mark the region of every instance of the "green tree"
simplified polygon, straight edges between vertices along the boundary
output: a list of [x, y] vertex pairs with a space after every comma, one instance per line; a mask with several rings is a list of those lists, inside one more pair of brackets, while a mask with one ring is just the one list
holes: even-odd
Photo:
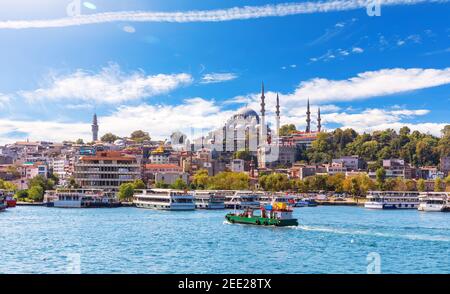
[[420, 192], [424, 192], [426, 191], [426, 187], [425, 180], [423, 179], [419, 179], [417, 182], [417, 190]]
[[205, 169], [200, 169], [194, 174], [192, 182], [193, 186], [196, 189], [206, 189], [208, 185], [209, 178], [208, 171]]
[[249, 182], [250, 178], [249, 178], [248, 174], [244, 173], [228, 172], [221, 172], [214, 176], [210, 178], [208, 185], [208, 189], [219, 190], [244, 190], [249, 189]]
[[155, 188], [164, 189], [169, 188], [169, 184], [167, 184], [163, 181], [157, 181], [155, 184]]
[[136, 189], [146, 189], [146, 185], [141, 179], [138, 179], [134, 180], [133, 184], [133, 188]]
[[28, 197], [28, 191], [26, 190], [20, 190], [15, 193], [14, 198], [15, 198], [19, 201], [23, 201], [27, 199]]
[[294, 124], [285, 124], [287, 125], [283, 125], [280, 127], [279, 134], [281, 136], [287, 136], [291, 134], [296, 131], [296, 128]]
[[376, 180], [377, 188], [383, 191], [386, 178], [386, 170], [382, 167], [376, 170]]
[[177, 178], [171, 186], [172, 189], [183, 190], [187, 189], [188, 187], [188, 186], [184, 180], [180, 178]]
[[437, 177], [435, 180], [434, 185], [434, 191], [436, 192], [440, 192], [444, 191], [443, 186], [443, 180], [441, 178]]
[[109, 133], [104, 134], [101, 138], [102, 143], [103, 142], [112, 143], [117, 140], [121, 138], [109, 132]]
[[41, 202], [43, 199], [44, 194], [44, 190], [42, 186], [36, 185], [34, 186], [33, 186], [29, 189], [28, 190], [28, 198], [34, 202]]
[[151, 139], [149, 135], [150, 134], [141, 130], [137, 130], [131, 133], [131, 140], [132, 140], [138, 143], [141, 143], [145, 141], [150, 141]]
[[129, 201], [133, 197], [134, 191], [134, 187], [133, 183], [124, 183], [119, 186], [119, 190], [118, 195], [120, 200]]

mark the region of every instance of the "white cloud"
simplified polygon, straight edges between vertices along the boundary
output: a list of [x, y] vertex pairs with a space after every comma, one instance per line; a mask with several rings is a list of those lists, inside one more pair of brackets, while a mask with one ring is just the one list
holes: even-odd
[[359, 113], [352, 113], [340, 112], [324, 114], [323, 117], [323, 123], [326, 124], [333, 123], [337, 124], [342, 128], [352, 128], [359, 132], [372, 132], [376, 130], [382, 130], [390, 128], [398, 131], [402, 126], [408, 126], [412, 131], [417, 130], [424, 133], [429, 133], [440, 137], [440, 132], [448, 123], [415, 123], [403, 122], [403, 118], [409, 118], [426, 115], [430, 111], [425, 109], [413, 110], [406, 109], [396, 110], [374, 109], [367, 109]]
[[315, 78], [308, 81], [302, 82], [292, 94], [283, 95], [282, 99], [287, 102], [297, 102], [309, 98], [313, 99], [315, 103], [333, 101], [350, 101], [394, 94], [449, 84], [450, 82], [450, 68], [440, 69], [429, 69], [413, 68], [409, 69], [397, 68], [392, 69], [384, 69], [376, 71], [370, 71], [361, 73], [354, 77], [344, 80], [331, 80], [320, 78]]
[[237, 74], [233, 73], [210, 73], [203, 75], [203, 76], [200, 83], [206, 84], [213, 83], [217, 83], [229, 81], [236, 79], [238, 76]]
[[[269, 17], [279, 17], [292, 15], [354, 10], [357, 9], [365, 9], [370, 1], [358, 0], [331, 0], [333, 1], [275, 4], [260, 6], [248, 6], [214, 10], [199, 10], [180, 12], [123, 11], [88, 14], [82, 14], [75, 17], [68, 17], [56, 19], [24, 20], [14, 20], [0, 21], [0, 29], [54, 28], [113, 22], [175, 22], [179, 23], [194, 22], [215, 22], [250, 19]], [[382, 0], [381, 5], [385, 6], [422, 4], [423, 3], [448, 2], [448, 0]]]
[[128, 74], [123, 73], [117, 64], [112, 64], [103, 68], [99, 73], [93, 74], [80, 69], [68, 75], [52, 76], [46, 85], [38, 89], [31, 91], [22, 91], [18, 93], [29, 101], [44, 100], [44, 99], [55, 100], [83, 100], [91, 102], [94, 101], [98, 103], [119, 103], [167, 93], [179, 87], [193, 83], [193, 79], [190, 75], [185, 73], [175, 74], [168, 74], [146, 75], [142, 72], [135, 72]]
[[0, 108], [3, 108], [10, 103], [11, 99], [10, 96], [0, 93]]
[[[98, 117], [100, 128], [100, 135], [109, 132], [122, 136], [128, 136], [133, 131], [137, 129], [142, 129], [149, 132], [153, 138], [167, 138], [174, 131], [178, 130], [183, 132], [190, 136], [191, 132], [196, 136], [211, 129], [221, 126], [235, 111], [225, 111], [220, 108], [215, 101], [198, 98], [191, 98], [178, 105], [155, 105], [143, 104], [136, 106], [119, 106], [116, 111], [109, 115]], [[11, 138], [8, 134], [12, 132], [16, 132], [26, 134], [21, 139], [59, 141], [68, 140], [75, 140], [78, 138], [82, 138], [86, 141], [90, 140], [91, 136], [90, 122], [81, 122], [31, 121], [0, 119], [0, 144], [10, 143], [15, 140]]]
[[[440, 69], [429, 69], [413, 68], [409, 69], [397, 68], [392, 69], [383, 69], [376, 71], [371, 71], [360, 73], [353, 77], [343, 80], [332, 80], [321, 78], [315, 78], [307, 81], [301, 82], [293, 92], [279, 95], [282, 106], [288, 109], [306, 105], [306, 101], [309, 97], [312, 103], [319, 104], [352, 101], [397, 94], [417, 90], [438, 86], [450, 84], [450, 68]], [[252, 107], [259, 109], [259, 101], [260, 93], [250, 93], [252, 94], [238, 96], [227, 101], [227, 103], [240, 103], [247, 102]], [[266, 91], [266, 108], [270, 110], [275, 107], [276, 92], [270, 91]]]

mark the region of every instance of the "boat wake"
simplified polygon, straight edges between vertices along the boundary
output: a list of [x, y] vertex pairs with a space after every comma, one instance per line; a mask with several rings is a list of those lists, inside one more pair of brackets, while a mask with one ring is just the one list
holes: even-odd
[[450, 237], [446, 236], [438, 235], [433, 236], [424, 234], [397, 234], [377, 232], [368, 231], [360, 230], [350, 230], [342, 229], [327, 227], [319, 227], [300, 225], [296, 227], [290, 227], [298, 230], [311, 231], [322, 232], [334, 234], [351, 235], [360, 235], [380, 237], [391, 238], [397, 238], [413, 240], [433, 241], [450, 242]]

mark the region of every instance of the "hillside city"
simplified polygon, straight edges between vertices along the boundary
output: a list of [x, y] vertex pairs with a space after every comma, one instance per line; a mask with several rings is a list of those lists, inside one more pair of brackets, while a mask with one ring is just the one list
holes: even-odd
[[19, 201], [42, 202], [45, 191], [60, 188], [100, 189], [124, 200], [130, 199], [135, 189], [156, 188], [230, 190], [292, 191], [301, 193], [327, 191], [337, 194], [364, 197], [369, 190], [407, 191], [444, 191], [450, 188], [450, 124], [445, 127], [440, 138], [403, 127], [397, 132], [391, 129], [359, 134], [353, 129], [336, 129], [329, 132], [322, 130], [320, 108], [317, 113], [317, 130], [312, 129], [309, 99], [307, 106], [306, 130], [299, 130], [292, 124], [280, 126], [279, 97], [276, 102], [276, 125], [273, 131], [265, 121], [264, 84], [262, 88], [260, 113], [248, 108], [241, 109], [220, 128], [190, 142], [186, 135], [179, 132], [173, 133], [169, 141], [152, 141], [150, 134], [142, 130], [133, 131], [129, 137], [120, 137], [108, 132], [99, 137], [99, 123], [94, 113], [92, 124], [92, 142], [85, 142], [81, 139], [62, 142], [22, 141], [0, 147], [0, 189], [13, 191]]

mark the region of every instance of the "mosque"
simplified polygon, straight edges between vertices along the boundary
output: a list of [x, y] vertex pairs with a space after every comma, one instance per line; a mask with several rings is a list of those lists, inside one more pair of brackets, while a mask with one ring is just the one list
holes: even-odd
[[[257, 155], [259, 147], [277, 144], [282, 144], [282, 138], [278, 138], [280, 126], [280, 103], [278, 93], [276, 98], [275, 121], [275, 128], [273, 131], [266, 122], [266, 109], [264, 85], [263, 82], [261, 88], [260, 105], [261, 107], [259, 115], [255, 110], [247, 107], [240, 110], [227, 120], [223, 127], [210, 132], [205, 136], [195, 139], [191, 146], [191, 150], [195, 151], [206, 148], [214, 152], [220, 152], [233, 153], [237, 151], [244, 150], [251, 152], [253, 155]], [[311, 115], [309, 98], [307, 104], [306, 121], [307, 125], [305, 131], [297, 131], [297, 135], [301, 134], [302, 136], [310, 138], [316, 137], [317, 133], [321, 131], [321, 126], [320, 107], [318, 111], [317, 131], [312, 131], [311, 124]]]

